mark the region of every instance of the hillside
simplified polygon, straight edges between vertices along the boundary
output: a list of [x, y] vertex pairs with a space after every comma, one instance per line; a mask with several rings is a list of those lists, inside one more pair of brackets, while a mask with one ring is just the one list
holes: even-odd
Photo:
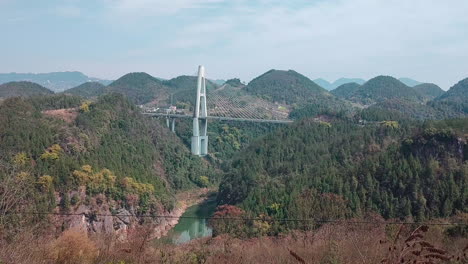
[[354, 83], [346, 83], [342, 85], [331, 91], [332, 94], [340, 98], [345, 99], [350, 98], [360, 87], [360, 85], [356, 83], [352, 82]]
[[[163, 82], [163, 84], [169, 88], [169, 92], [173, 97], [173, 104], [182, 103], [188, 103], [194, 105], [195, 101], [196, 93], [197, 81], [198, 77], [194, 76], [180, 76]], [[207, 92], [216, 89], [218, 85], [211, 81], [207, 79], [206, 86]]]
[[426, 98], [429, 100], [435, 99], [436, 98], [444, 94], [446, 92], [443, 90], [438, 86], [434, 84], [430, 83], [424, 83], [415, 86], [412, 88], [421, 94]]
[[[232, 167], [221, 182], [218, 198], [220, 204], [226, 203], [239, 206], [251, 217], [295, 218], [302, 219], [332, 219], [362, 215], [370, 211], [378, 213], [386, 218], [404, 218], [410, 216], [419, 219], [450, 216], [458, 211], [466, 212], [467, 198], [465, 192], [467, 175], [464, 167], [468, 147], [465, 137], [468, 126], [468, 119], [447, 122], [429, 123], [422, 127], [418, 125], [410, 126], [389, 121], [360, 126], [348, 121], [318, 122], [306, 119], [292, 126], [283, 128], [254, 142], [232, 162]], [[281, 228], [294, 228], [294, 222]]]
[[374, 78], [373, 78], [362, 85], [353, 95], [350, 100], [366, 105], [384, 101], [388, 99], [394, 99], [399, 98], [412, 101], [419, 102], [423, 101], [423, 96], [416, 91], [412, 88], [407, 86], [398, 80], [390, 76], [379, 76]]
[[[14, 98], [5, 100], [0, 108], [0, 181], [13, 173], [22, 173], [35, 185], [25, 191], [26, 197], [22, 207], [28, 206], [28, 211], [86, 213], [86, 217], [79, 223], [92, 232], [105, 232], [104, 218], [95, 219], [92, 212], [106, 214], [118, 212], [134, 215], [136, 223], [145, 219], [138, 219], [138, 215], [170, 213], [176, 205], [174, 195], [178, 191], [205, 186], [216, 181], [216, 171], [199, 158], [192, 155], [184, 144], [172, 133], [156, 121], [141, 115], [138, 108], [119, 94], [109, 94], [98, 98], [94, 103], [76, 101], [77, 97], [61, 95], [50, 96], [50, 102], [66, 101], [67, 103], [46, 104], [44, 98], [34, 98], [28, 99]], [[50, 222], [59, 230], [75, 225], [73, 218], [58, 218]], [[133, 224], [133, 220], [124, 224], [117, 219], [110, 218], [116, 232], [123, 232]], [[67, 109], [58, 108], [66, 105]]]
[[106, 86], [100, 83], [96, 82], [88, 82], [78, 86], [64, 91], [64, 93], [68, 94], [81, 96], [85, 98], [97, 97], [105, 93]]
[[90, 77], [80, 72], [54, 72], [50, 73], [40, 73], [36, 74], [30, 73], [0, 73], [0, 84], [8, 82], [17, 81], [28, 81], [37, 83], [55, 92], [60, 92], [77, 86], [87, 82], [98, 82], [103, 84], [108, 85], [111, 81]]
[[244, 89], [249, 93], [264, 98], [270, 101], [289, 104], [306, 102], [307, 100], [317, 96], [322, 97], [328, 95], [327, 91], [306, 77], [292, 70], [287, 71], [275, 70], [271, 70], [252, 80]]
[[468, 78], [467, 78], [460, 81], [449, 89], [448, 91], [439, 97], [434, 100], [438, 101], [464, 101], [468, 99]]
[[4, 98], [15, 97], [19, 96], [26, 97], [38, 95], [44, 95], [53, 94], [53, 92], [46, 88], [38, 84], [30, 82], [22, 81], [20, 82], [11, 82], [0, 85], [0, 97]]
[[117, 80], [113, 82], [107, 87], [106, 92], [115, 92], [120, 93], [124, 95], [130, 99], [133, 103], [138, 104], [145, 104], [150, 102], [154, 100], [167, 100], [169, 97], [169, 91], [168, 87], [163, 84], [163, 82], [153, 77], [146, 73], [130, 73], [123, 76]]

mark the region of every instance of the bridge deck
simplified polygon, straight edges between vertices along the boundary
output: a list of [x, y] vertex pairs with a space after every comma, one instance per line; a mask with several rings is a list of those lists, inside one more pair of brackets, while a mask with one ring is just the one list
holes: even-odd
[[[250, 122], [271, 123], [288, 124], [294, 122], [291, 120], [279, 120], [259, 119], [238, 118], [227, 117], [209, 116], [207, 116], [206, 119], [225, 121], [233, 121]], [[159, 113], [142, 113], [145, 115], [158, 117], [179, 118], [193, 118], [193, 116], [191, 115], [170, 114]], [[200, 117], [199, 119], [204, 119]]]

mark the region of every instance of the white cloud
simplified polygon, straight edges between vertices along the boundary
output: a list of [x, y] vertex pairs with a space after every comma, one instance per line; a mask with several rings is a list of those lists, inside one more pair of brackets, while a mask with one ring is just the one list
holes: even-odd
[[[226, 68], [219, 59], [221, 55], [229, 64], [233, 73], [239, 73], [249, 79], [270, 68], [293, 68], [312, 77], [338, 78], [343, 75], [370, 78], [380, 74], [389, 74], [397, 77], [409, 75], [424, 81], [436, 82], [448, 88], [455, 78], [462, 78], [468, 64], [462, 58], [468, 54], [468, 38], [465, 33], [468, 26], [468, 17], [464, 14], [468, 7], [468, 2], [461, 0], [444, 1], [430, 0], [389, 0], [363, 0], [319, 1], [301, 8], [292, 8], [289, 1], [280, 2], [265, 0], [261, 8], [243, 1], [238, 1], [229, 11], [186, 27], [174, 42], [186, 43], [189, 47], [202, 48], [210, 43], [217, 44], [207, 48], [221, 51], [206, 57], [207, 61], [217, 65], [220, 76]], [[222, 38], [227, 45], [223, 48], [216, 46]], [[219, 20], [224, 21], [226, 26], [219, 26]], [[208, 32], [204, 33], [200, 28], [208, 28]], [[448, 61], [453, 61], [452, 65], [443, 65]], [[452, 68], [449, 73], [447, 67]]]

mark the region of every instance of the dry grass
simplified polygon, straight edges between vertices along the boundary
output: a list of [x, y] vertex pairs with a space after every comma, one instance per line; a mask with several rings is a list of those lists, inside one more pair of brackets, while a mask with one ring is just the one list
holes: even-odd
[[[24, 234], [7, 245], [0, 244], [0, 259], [5, 263], [104, 263], [108, 264], [143, 263], [306, 263], [334, 264], [391, 263], [468, 263], [463, 254], [468, 252], [468, 238], [447, 238], [444, 227], [422, 227], [398, 226], [379, 224], [327, 224], [314, 231], [304, 232], [296, 231], [276, 237], [264, 237], [242, 240], [225, 235], [197, 240], [180, 246], [155, 244], [148, 235], [153, 227], [147, 226], [129, 230], [128, 241], [120, 241], [113, 235], [97, 235], [89, 238], [84, 234], [73, 230], [64, 232], [58, 238], [54, 238]], [[419, 259], [412, 253], [415, 249], [421, 251]], [[404, 262], [400, 259], [404, 255]]]

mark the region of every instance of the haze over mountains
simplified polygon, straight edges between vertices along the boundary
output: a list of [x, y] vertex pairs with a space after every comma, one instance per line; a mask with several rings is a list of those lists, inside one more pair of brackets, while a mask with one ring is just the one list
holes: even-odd
[[[413, 87], [405, 84], [402, 80], [412, 85], [418, 83], [407, 78], [396, 79], [390, 76], [378, 76], [366, 81], [359, 79], [339, 79], [334, 84], [345, 83], [330, 92], [305, 76], [293, 70], [273, 70], [266, 72], [246, 84], [241, 83], [239, 79], [232, 79], [225, 82], [222, 86], [211, 81], [207, 81], [207, 89], [209, 93], [214, 92], [218, 97], [228, 101], [233, 97], [237, 98], [242, 101], [237, 110], [242, 111], [242, 104], [252, 108], [248, 111], [258, 112], [260, 106], [270, 109], [266, 112], [260, 111], [262, 116], [267, 117], [269, 112], [277, 112], [277, 117], [288, 115], [294, 119], [310, 116], [326, 111], [342, 111], [349, 114], [355, 113], [356, 108], [364, 109], [368, 108], [390, 110], [416, 119], [437, 119], [449, 117], [459, 117], [465, 115], [464, 83], [461, 82], [446, 93], [438, 85], [426, 83], [417, 84]], [[194, 94], [197, 78], [193, 76], [181, 76], [167, 80], [154, 77], [146, 73], [128, 73], [106, 86], [98, 82], [85, 82], [63, 92], [72, 95], [76, 95], [86, 98], [95, 98], [101, 95], [115, 92], [123, 94], [134, 104], [163, 107], [171, 103], [189, 111], [194, 103]], [[53, 93], [43, 86], [29, 82], [11, 82], [0, 86], [1, 97], [28, 96]], [[221, 106], [215, 103], [210, 106], [219, 110]], [[353, 80], [358, 82], [346, 83]]]
[[[329, 91], [333, 90], [340, 86], [344, 84], [351, 83], [356, 83], [361, 85], [365, 83], [367, 81], [361, 78], [340, 78], [335, 81], [332, 83], [324, 79], [320, 78], [317, 79], [312, 80], [322, 87]], [[410, 78], [399, 78], [398, 80], [408, 86], [413, 87], [417, 85], [422, 84], [422, 82], [417, 81]]]
[[62, 72], [40, 73], [0, 73], [0, 84], [15, 81], [27, 81], [36, 83], [41, 85], [55, 92], [60, 92], [77, 86], [82, 84], [86, 82], [98, 82], [107, 85], [112, 81], [108, 80], [104, 80], [87, 76], [80, 72], [74, 71], [72, 72]]

